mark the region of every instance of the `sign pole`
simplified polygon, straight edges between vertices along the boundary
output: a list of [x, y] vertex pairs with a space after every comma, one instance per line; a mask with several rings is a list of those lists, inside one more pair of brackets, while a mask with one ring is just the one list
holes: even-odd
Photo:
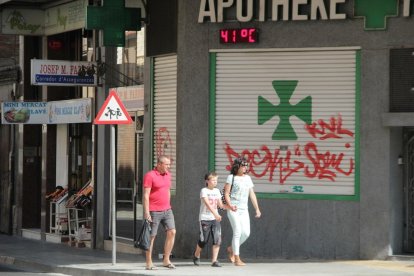
[[125, 107], [122, 103], [114, 89], [112, 89], [109, 94], [103, 105], [94, 120], [94, 124], [111, 124], [110, 135], [110, 183], [112, 215], [112, 265], [116, 264], [116, 195], [116, 170], [115, 149], [116, 151], [115, 142], [115, 124], [131, 124], [132, 120]]
[[115, 181], [116, 183], [115, 170], [115, 125], [111, 125], [111, 138], [110, 136], [111, 144], [111, 151], [110, 156], [111, 162], [111, 166], [110, 171], [111, 169], [111, 192], [112, 196], [111, 200], [112, 204], [112, 265], [116, 265], [116, 186]]

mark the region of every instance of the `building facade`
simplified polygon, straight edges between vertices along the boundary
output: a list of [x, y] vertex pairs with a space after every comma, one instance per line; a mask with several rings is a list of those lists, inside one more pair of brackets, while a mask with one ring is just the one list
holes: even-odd
[[[65, 242], [69, 239], [80, 241], [80, 228], [88, 229], [87, 242], [94, 248], [105, 248], [104, 242], [113, 234], [110, 224], [109, 149], [109, 126], [93, 126], [93, 118], [104, 102], [110, 89], [117, 89], [134, 121], [141, 121], [139, 132], [136, 124], [118, 129], [117, 143], [118, 149], [118, 178], [116, 182], [117, 204], [121, 213], [118, 223], [118, 234], [131, 243], [133, 238], [133, 201], [137, 179], [135, 173], [142, 172], [141, 158], [142, 141], [143, 99], [143, 32], [136, 31], [140, 25], [140, 17], [132, 18], [136, 23], [132, 31], [126, 32], [123, 27], [116, 31], [123, 35], [122, 47], [103, 47], [104, 35], [96, 28], [86, 28], [88, 6], [95, 5], [98, 10], [106, 7], [100, 2], [83, 0], [69, 1], [42, 0], [35, 5], [30, 1], [3, 1], [0, 6], [2, 38], [10, 37], [8, 43], [18, 42], [12, 50], [17, 53], [16, 59], [17, 65], [7, 63], [9, 71], [1, 75], [5, 80], [18, 67], [23, 74], [19, 80], [10, 79], [2, 94], [3, 115], [10, 114], [9, 121], [2, 121], [1, 129], [2, 133], [1, 144], [6, 154], [1, 158], [2, 196], [0, 203], [2, 228], [0, 232], [54, 242]], [[27, 105], [48, 107], [41, 109], [29, 109], [30, 120], [10, 120], [18, 110], [24, 110]], [[67, 121], [69, 114], [85, 114], [88, 120]], [[106, 1], [107, 6], [115, 3], [121, 13], [128, 8], [116, 1]], [[36, 122], [32, 120], [39, 113], [49, 114]], [[85, 100], [89, 102], [86, 106], [71, 106], [70, 102], [79, 104]], [[90, 83], [80, 83], [80, 79], [91, 79]], [[126, 1], [136, 8], [137, 1]], [[56, 193], [63, 187], [63, 194]]]
[[[414, 121], [412, 88], [414, 68], [413, 9], [411, 1], [329, 0], [258, 0], [196, 0], [148, 0], [149, 13], [146, 32], [143, 109], [132, 108], [140, 125], [145, 128], [119, 130], [136, 136], [134, 152], [139, 152], [142, 168], [135, 168], [139, 174], [124, 170], [121, 175], [125, 183], [121, 188], [130, 189], [133, 181], [140, 182], [143, 172], [151, 169], [158, 155], [167, 155], [171, 157], [173, 181], [172, 200], [177, 229], [177, 242], [172, 253], [178, 257], [190, 257], [198, 235], [199, 190], [204, 186], [203, 175], [213, 170], [219, 173], [219, 189], [223, 186], [233, 159], [244, 155], [248, 160], [263, 218], [251, 220], [251, 236], [241, 249], [241, 256], [248, 258], [384, 259], [394, 254], [410, 254], [414, 251], [412, 179], [414, 174], [412, 142]], [[35, 139], [26, 140], [20, 135], [16, 152], [25, 153], [29, 161], [34, 153], [39, 154], [37, 166], [46, 161], [49, 167], [37, 176], [37, 193], [29, 194], [31, 171], [40, 173], [30, 162], [17, 161], [16, 166], [27, 165], [22, 174], [16, 174], [16, 201], [11, 201], [17, 234], [24, 226], [40, 228], [44, 235], [48, 230], [47, 207], [43, 197], [55, 186], [58, 166], [55, 161], [58, 140], [55, 127], [48, 128], [46, 134], [38, 126], [24, 126], [20, 131], [34, 134]], [[110, 237], [109, 144], [109, 129], [103, 126], [95, 127], [88, 125], [93, 145], [91, 174], [95, 173], [93, 202], [92, 247], [101, 249]], [[31, 57], [82, 60], [98, 54], [110, 65], [116, 65], [119, 57], [115, 48], [101, 47], [96, 54], [95, 41], [86, 47], [92, 51], [88, 57], [82, 55], [82, 43], [61, 57], [47, 51], [47, 36], [25, 36], [24, 76], [28, 79], [27, 62]], [[69, 90], [62, 95], [58, 89], [35, 88], [24, 82], [24, 99], [45, 100], [60, 100], [82, 93]], [[94, 89], [95, 114], [99, 109], [110, 87], [122, 85], [113, 70], [105, 76], [105, 84]], [[24, 218], [23, 199], [27, 197], [36, 203], [35, 219], [27, 213]], [[82, 40], [81, 28], [58, 35], [65, 41]], [[225, 214], [223, 224], [223, 248], [231, 243], [231, 230]], [[154, 254], [162, 253], [163, 235], [156, 242]], [[133, 164], [131, 155], [125, 165]], [[122, 155], [117, 166], [122, 167]], [[223, 249], [219, 257], [226, 257]]]
[[[153, 77], [148, 81], [153, 89], [147, 89], [146, 102], [151, 107], [153, 122], [147, 121], [153, 139], [147, 134], [153, 150], [149, 155], [155, 157], [159, 144], [165, 143], [163, 149], [172, 149], [176, 175], [174, 204], [179, 244], [174, 248], [177, 255], [190, 257], [197, 236], [198, 194], [203, 185], [202, 175], [210, 170], [218, 171], [220, 187], [224, 184], [232, 159], [240, 155], [247, 157], [262, 211], [262, 219], [251, 219], [251, 236], [241, 250], [242, 257], [261, 258], [382, 259], [392, 255], [412, 252], [412, 149], [411, 142], [413, 121], [411, 88], [412, 76], [413, 30], [412, 3], [408, 1], [297, 1], [293, 0], [271, 1], [193, 1], [177, 0], [177, 51], [149, 53], [148, 65]], [[177, 100], [168, 106], [176, 106], [176, 119], [174, 123], [163, 117], [162, 111], [170, 110], [162, 104], [164, 94], [167, 100], [172, 92]], [[223, 219], [223, 248], [230, 243], [231, 233], [228, 221]], [[164, 68], [170, 68], [167, 73], [176, 72], [176, 87], [172, 83]], [[157, 142], [155, 138], [160, 131], [170, 134]], [[177, 90], [164, 92], [162, 83]]]

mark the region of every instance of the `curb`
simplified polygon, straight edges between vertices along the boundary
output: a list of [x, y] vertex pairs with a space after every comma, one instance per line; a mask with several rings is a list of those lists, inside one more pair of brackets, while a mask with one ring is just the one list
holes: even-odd
[[130, 276], [145, 276], [149, 274], [121, 272], [105, 269], [86, 269], [73, 267], [63, 266], [54, 266], [26, 260], [13, 257], [5, 256], [0, 256], [0, 264], [12, 266], [24, 270], [34, 270], [34, 272], [39, 273], [45, 272], [46, 273], [59, 273], [68, 275], [87, 276], [115, 275]]
[[53, 268], [49, 265], [41, 264], [36, 262], [28, 261], [22, 259], [18, 259], [13, 257], [5, 256], [0, 256], [0, 264], [12, 265], [15, 266], [19, 268], [27, 269], [28, 268], [37, 272], [55, 272]]

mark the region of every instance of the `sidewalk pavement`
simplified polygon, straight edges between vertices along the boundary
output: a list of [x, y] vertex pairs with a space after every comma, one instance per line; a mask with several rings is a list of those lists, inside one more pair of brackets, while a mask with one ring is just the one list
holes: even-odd
[[373, 275], [377, 276], [388, 275], [414, 275], [414, 257], [404, 261], [362, 261], [358, 260], [352, 261], [300, 260], [247, 260], [247, 267], [237, 267], [225, 260], [221, 260], [223, 266], [219, 268], [211, 267], [209, 260], [202, 260], [200, 267], [194, 266], [191, 259], [172, 259], [177, 269], [170, 269], [162, 267], [161, 261], [157, 259], [155, 263], [159, 269], [154, 271], [145, 270], [145, 259], [144, 255], [116, 253], [116, 263], [112, 265], [112, 252], [87, 248], [77, 248], [66, 245], [33, 240], [15, 236], [0, 235], [0, 264], [13, 265], [24, 270], [60, 273], [71, 275], [100, 275], [119, 275], [123, 276], [134, 275], [178, 275], [183, 276], [194, 275], [201, 276], [206, 275], [210, 276], [217, 275], [223, 276], [230, 275], [246, 276], [259, 275], [287, 275], [291, 276], [308, 275], [320, 276], [335, 275]]

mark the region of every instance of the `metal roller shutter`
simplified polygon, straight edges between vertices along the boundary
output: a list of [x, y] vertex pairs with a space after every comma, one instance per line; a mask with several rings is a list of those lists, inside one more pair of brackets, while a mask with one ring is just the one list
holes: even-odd
[[211, 56], [215, 61], [215, 100], [214, 137], [215, 153], [214, 162], [216, 171], [223, 176], [227, 176], [233, 159], [240, 154], [246, 156], [250, 164], [250, 172], [257, 192], [288, 195], [294, 197], [298, 195], [328, 195], [353, 196], [357, 194], [357, 155], [358, 151], [356, 119], [357, 87], [356, 78], [357, 58], [356, 49], [327, 50], [319, 49], [306, 49], [304, 50], [278, 51], [218, 52]]
[[172, 188], [175, 189], [176, 185], [176, 126], [177, 82], [177, 59], [175, 54], [174, 56], [158, 57], [154, 57], [153, 68], [154, 75], [153, 78], [153, 102], [154, 106], [153, 113], [153, 150], [153, 160], [155, 166], [158, 156], [167, 155], [171, 160]]

